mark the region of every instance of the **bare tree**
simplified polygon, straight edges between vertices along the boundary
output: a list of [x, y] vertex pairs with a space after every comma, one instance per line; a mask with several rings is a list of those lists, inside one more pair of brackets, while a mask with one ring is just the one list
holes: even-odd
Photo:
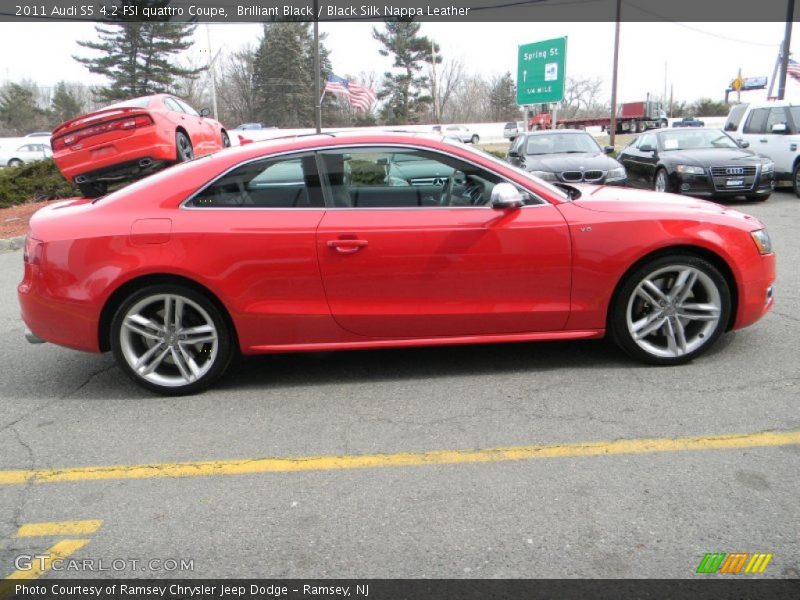
[[222, 121], [232, 127], [242, 123], [259, 121], [261, 107], [253, 83], [253, 79], [255, 59], [255, 47], [249, 44], [225, 57], [217, 83], [217, 88], [221, 107], [220, 116]]
[[209, 108], [211, 104], [211, 88], [210, 73], [208, 69], [203, 70], [204, 65], [199, 63], [194, 59], [189, 59], [180, 67], [191, 75], [179, 75], [174, 78], [170, 91], [196, 109]]
[[562, 113], [559, 117], [570, 118], [584, 116], [599, 116], [608, 110], [607, 105], [599, 100], [603, 82], [601, 78], [577, 78], [567, 77], [565, 84], [564, 99], [561, 106]]
[[432, 64], [428, 66], [429, 78], [432, 83], [431, 92], [433, 96], [433, 84], [435, 84], [435, 94], [434, 119], [442, 120], [443, 116], [447, 113], [448, 108], [454, 94], [461, 83], [464, 75], [464, 67], [462, 59], [458, 58], [451, 58], [436, 65], [434, 78], [434, 68]]
[[467, 75], [462, 77], [460, 82], [452, 93], [447, 110], [442, 116], [442, 122], [466, 123], [471, 122], [484, 122], [490, 120], [490, 83], [480, 75]]

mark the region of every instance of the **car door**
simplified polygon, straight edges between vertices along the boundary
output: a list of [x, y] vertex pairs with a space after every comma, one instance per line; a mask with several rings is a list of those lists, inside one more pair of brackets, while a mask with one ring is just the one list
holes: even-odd
[[[319, 153], [329, 207], [317, 231], [317, 249], [324, 288], [333, 317], [344, 330], [363, 336], [392, 338], [477, 335], [560, 330], [565, 325], [569, 312], [570, 268], [570, 239], [565, 221], [554, 205], [542, 202], [514, 210], [497, 210], [487, 206], [492, 187], [503, 178], [485, 169], [446, 155], [420, 149], [389, 146], [329, 150]], [[419, 185], [390, 185], [381, 166], [395, 153], [414, 153], [428, 164], [440, 162], [439, 171], [450, 170], [454, 175], [438, 180], [419, 178]]]
[[326, 339], [339, 329], [331, 317], [322, 287], [317, 258], [315, 233], [325, 209], [314, 153], [308, 152], [249, 161], [231, 170], [195, 194], [176, 215], [172, 224], [172, 235], [177, 245], [175, 265], [191, 262], [215, 281], [224, 280], [229, 297], [223, 299], [241, 324], [237, 332], [243, 348], [276, 347]]
[[183, 101], [176, 99], [177, 103], [179, 104], [186, 114], [195, 119], [197, 130], [197, 135], [203, 139], [203, 147], [204, 153], [210, 153], [220, 149], [222, 141], [213, 119], [201, 116], [199, 112]]
[[[751, 144], [750, 149], [771, 159], [775, 162], [777, 172], [790, 173], [796, 154], [797, 140], [793, 134], [792, 125], [789, 116], [789, 107], [770, 107], [767, 117], [763, 134], [754, 136], [758, 141]], [[776, 125], [784, 125], [783, 133], [774, 133], [772, 128]]]
[[649, 187], [649, 182], [645, 181], [646, 162], [647, 156], [639, 150], [639, 146], [646, 143], [654, 143], [654, 134], [642, 134], [634, 142], [623, 150], [617, 159], [625, 168], [628, 175], [628, 182], [630, 186], [637, 187]]

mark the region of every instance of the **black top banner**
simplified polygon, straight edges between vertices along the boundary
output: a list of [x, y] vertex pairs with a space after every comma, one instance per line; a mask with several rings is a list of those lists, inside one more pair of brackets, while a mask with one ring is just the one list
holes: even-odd
[[0, 598], [36, 600], [175, 600], [180, 599], [203, 600], [254, 600], [271, 599], [294, 600], [337, 600], [346, 598], [360, 600], [595, 600], [649, 599], [670, 600], [796, 600], [800, 595], [800, 580], [756, 579], [735, 576], [727, 579], [649, 580], [383, 580], [376, 579], [336, 580], [218, 580], [112, 580], [76, 580], [0, 581]]
[[[372, 21], [403, 20], [465, 22], [612, 22], [617, 20], [629, 22], [689, 21], [694, 22], [779, 22], [787, 20], [788, 0], [729, 1], [720, 0], [386, 0], [203, 0], [4, 0], [0, 5], [0, 21], [153, 21], [170, 20], [183, 22], [234, 23], [296, 20], [303, 21]], [[800, 9], [792, 15], [792, 20], [800, 20]]]

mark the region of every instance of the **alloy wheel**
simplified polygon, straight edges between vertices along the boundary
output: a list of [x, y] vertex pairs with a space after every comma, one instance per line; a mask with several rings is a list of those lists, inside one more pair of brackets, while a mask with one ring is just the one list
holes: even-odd
[[665, 192], [667, 189], [667, 176], [665, 171], [659, 170], [656, 176], [654, 188], [656, 192]]

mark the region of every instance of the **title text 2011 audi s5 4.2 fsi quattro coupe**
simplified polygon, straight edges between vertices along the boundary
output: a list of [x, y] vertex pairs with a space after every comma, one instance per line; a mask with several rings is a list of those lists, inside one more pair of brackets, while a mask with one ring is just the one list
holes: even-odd
[[[244, 146], [182, 164], [99, 199], [65, 201], [40, 210], [31, 221], [24, 254], [25, 274], [18, 290], [28, 338], [92, 352], [112, 351], [121, 369], [142, 386], [163, 393], [191, 393], [219, 378], [235, 355], [302, 351], [611, 337], [632, 356], [654, 364], [680, 364], [704, 353], [725, 330], [742, 328], [758, 320], [772, 305], [775, 259], [768, 234], [757, 219], [703, 200], [603, 186], [555, 186], [464, 144], [427, 136], [349, 133], [273, 140]], [[408, 159], [440, 164], [439, 176], [406, 178], [394, 166]]]

